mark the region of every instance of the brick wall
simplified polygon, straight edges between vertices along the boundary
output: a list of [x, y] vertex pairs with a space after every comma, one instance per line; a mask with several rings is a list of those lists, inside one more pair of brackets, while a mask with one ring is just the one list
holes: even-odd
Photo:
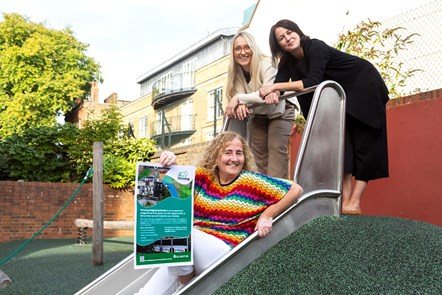
[[[81, 184], [67, 183], [20, 182], [10, 181], [1, 181], [0, 186], [0, 243], [12, 240], [20, 240], [29, 238], [49, 222], [63, 207]], [[77, 238], [77, 229], [73, 223], [76, 218], [92, 219], [93, 196], [92, 191], [92, 184], [87, 183], [82, 186], [72, 201], [55, 220], [40, 233], [36, 238]], [[132, 190], [117, 191], [105, 185], [104, 190], [104, 220], [134, 220], [134, 198]], [[104, 231], [105, 236], [131, 235], [134, 231], [120, 230], [109, 230]], [[93, 230], [89, 229], [88, 235], [92, 234]]]
[[442, 226], [442, 195], [439, 182], [442, 178], [442, 134], [441, 130], [442, 122], [442, 89], [438, 89], [405, 97], [390, 101], [387, 106], [387, 124], [389, 155], [389, 166], [390, 177], [372, 181], [370, 181], [361, 204], [363, 214], [377, 216], [391, 216], [427, 222], [435, 225]]
[[[25, 240], [31, 237], [51, 220], [65, 205], [79, 187], [79, 183], [18, 182], [13, 181], [0, 181], [0, 243], [13, 240]], [[92, 184], [86, 182], [79, 190], [73, 199], [54, 221], [43, 230], [36, 238], [75, 238], [79, 235], [74, 222], [76, 218], [93, 219], [93, 197]], [[130, 190], [114, 190], [105, 184], [104, 189], [104, 221], [134, 221], [134, 192]], [[177, 155], [178, 163], [184, 165], [195, 165], [205, 143], [201, 143], [186, 147], [177, 148], [173, 150]], [[133, 235], [133, 230], [118, 230], [104, 229], [104, 237], [129, 235]], [[158, 161], [159, 152], [151, 158], [153, 162]], [[88, 229], [88, 237], [92, 236], [92, 229]]]

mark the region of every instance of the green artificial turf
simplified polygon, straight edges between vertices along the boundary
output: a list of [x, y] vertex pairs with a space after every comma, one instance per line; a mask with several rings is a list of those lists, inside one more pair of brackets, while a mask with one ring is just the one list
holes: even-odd
[[442, 228], [437, 226], [415, 221], [388, 217], [371, 217], [363, 216], [347, 217], [342, 218], [332, 217], [319, 218], [305, 225], [273, 247], [243, 270], [218, 290], [215, 295], [282, 294], [442, 294]]

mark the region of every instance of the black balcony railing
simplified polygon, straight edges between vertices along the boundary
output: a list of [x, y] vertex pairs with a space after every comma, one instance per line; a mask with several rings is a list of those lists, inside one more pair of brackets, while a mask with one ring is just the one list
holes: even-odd
[[152, 89], [152, 105], [154, 109], [158, 109], [164, 106], [175, 102], [188, 97], [197, 91], [194, 86], [194, 72], [186, 74], [180, 74], [161, 79], [153, 84]]
[[171, 146], [178, 143], [182, 140], [187, 138], [192, 135], [195, 131], [195, 119], [196, 115], [180, 115], [182, 116], [163, 117], [163, 119], [154, 121], [150, 125], [150, 129], [151, 139], [156, 141], [157, 145], [162, 147], [162, 148]]

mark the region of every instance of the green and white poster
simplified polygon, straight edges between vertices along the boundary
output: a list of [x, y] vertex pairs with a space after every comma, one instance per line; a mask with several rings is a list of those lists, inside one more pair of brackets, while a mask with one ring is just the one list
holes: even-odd
[[157, 267], [163, 265], [184, 265], [193, 264], [193, 254], [191, 242], [191, 237], [193, 221], [193, 195], [195, 171], [195, 166], [188, 166], [174, 165], [166, 167], [154, 163], [138, 162], [137, 167], [135, 193], [135, 234], [134, 242], [135, 268]]

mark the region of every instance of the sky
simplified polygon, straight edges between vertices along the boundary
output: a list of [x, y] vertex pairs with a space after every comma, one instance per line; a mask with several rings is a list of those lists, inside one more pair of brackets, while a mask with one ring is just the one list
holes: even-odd
[[[29, 18], [32, 22], [43, 22], [46, 27], [59, 30], [70, 27], [78, 41], [89, 44], [87, 55], [100, 64], [104, 83], [99, 85], [99, 98], [101, 102], [115, 91], [120, 99], [130, 101], [139, 98], [139, 86], [136, 82], [138, 77], [189, 47], [220, 28], [229, 27], [241, 27], [245, 10], [259, 0], [170, 0], [166, 1], [148, 0], [0, 0], [0, 13], [18, 13]], [[434, 0], [373, 0], [364, 3], [352, 0], [317, 0], [313, 2], [304, 0], [261, 0], [259, 5], [262, 13], [256, 15], [249, 32], [253, 33], [261, 47], [268, 45], [268, 32], [271, 25], [281, 18], [288, 18], [296, 21], [307, 35], [329, 41], [344, 29], [349, 29], [358, 22], [369, 17], [376, 20], [391, 17], [404, 11]]]
[[258, 9], [248, 30], [255, 38], [262, 50], [270, 55], [270, 51], [268, 44], [268, 36], [271, 26], [281, 19], [289, 19], [297, 23], [305, 34], [311, 37], [320, 39], [331, 45], [336, 42], [339, 34], [355, 28], [361, 21], [365, 21], [369, 18], [373, 21], [380, 21], [382, 24], [386, 20], [397, 16], [405, 12], [427, 3], [441, 0], [371, 0], [367, 2], [363, 2], [355, 0], [317, 0], [313, 1], [303, 0], [261, 0]]
[[244, 10], [255, 4], [258, 0], [224, 0], [220, 1], [200, 0], [171, 0], [165, 1], [147, 0], [6, 0], [0, 0], [0, 13], [18, 13], [29, 18], [32, 22], [43, 23], [49, 28], [59, 30], [70, 27], [78, 41], [89, 44], [88, 50], [86, 54], [100, 64], [104, 83], [99, 85], [99, 98], [101, 102], [115, 91], [120, 100], [133, 100], [139, 98], [139, 86], [136, 82], [138, 78], [153, 68], [219, 29], [226, 27], [242, 27]]

